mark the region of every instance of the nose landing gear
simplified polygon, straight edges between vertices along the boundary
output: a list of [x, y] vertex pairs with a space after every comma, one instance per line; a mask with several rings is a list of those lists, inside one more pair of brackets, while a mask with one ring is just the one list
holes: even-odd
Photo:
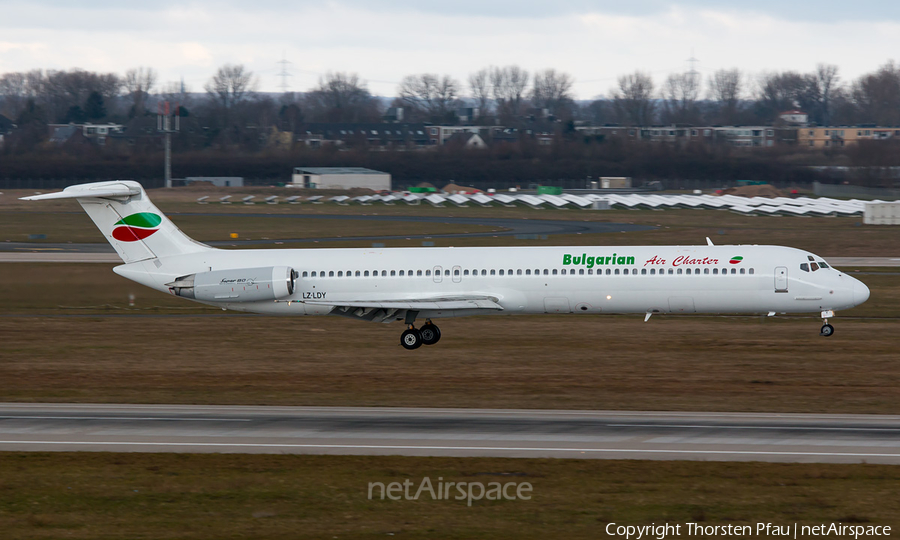
[[834, 311], [823, 311], [821, 314], [824, 323], [820, 331], [820, 335], [826, 337], [831, 336], [834, 332], [834, 327], [828, 323], [828, 317], [834, 317]]
[[412, 323], [408, 323], [408, 328], [401, 335], [401, 345], [408, 350], [418, 349], [421, 345], [432, 345], [438, 342], [441, 337], [440, 329], [427, 318], [425, 323], [420, 329], [416, 329]]

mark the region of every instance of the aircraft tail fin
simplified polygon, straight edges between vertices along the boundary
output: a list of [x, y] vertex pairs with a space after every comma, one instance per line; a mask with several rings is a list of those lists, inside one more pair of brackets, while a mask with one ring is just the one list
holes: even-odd
[[140, 184], [134, 181], [121, 180], [74, 185], [59, 192], [21, 198], [27, 200], [76, 199], [126, 264], [143, 260], [205, 251], [214, 249], [188, 237], [153, 204]]

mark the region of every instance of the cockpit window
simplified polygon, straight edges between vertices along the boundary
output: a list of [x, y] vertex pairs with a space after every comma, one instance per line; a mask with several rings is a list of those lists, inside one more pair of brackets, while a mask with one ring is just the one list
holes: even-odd
[[812, 271], [817, 271], [819, 268], [818, 264], [814, 262], [813, 261], [810, 265]]
[[814, 260], [813, 256], [809, 255], [807, 256], [809, 261], [814, 261]]
[[808, 272], [809, 270], [809, 266], [807, 263], [804, 263], [800, 264], [800, 269], [803, 271]]
[[829, 264], [828, 266], [824, 261], [820, 261], [819, 264], [820, 267], [823, 268], [829, 268]]

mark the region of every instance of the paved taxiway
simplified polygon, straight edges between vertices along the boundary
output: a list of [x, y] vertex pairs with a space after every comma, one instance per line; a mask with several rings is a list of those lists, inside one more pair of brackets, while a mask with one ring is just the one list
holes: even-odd
[[28, 451], [198, 452], [530, 457], [574, 458], [869, 463], [900, 464], [900, 416], [848, 415], [520, 410], [308, 407], [67, 404], [6, 404], [0, 404], [0, 451]]

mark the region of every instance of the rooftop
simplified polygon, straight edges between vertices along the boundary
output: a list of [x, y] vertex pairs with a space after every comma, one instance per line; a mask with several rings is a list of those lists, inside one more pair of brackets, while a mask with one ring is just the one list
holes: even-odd
[[318, 175], [352, 174], [377, 174], [382, 175], [387, 173], [366, 168], [358, 167], [294, 167], [294, 173], [302, 173]]

